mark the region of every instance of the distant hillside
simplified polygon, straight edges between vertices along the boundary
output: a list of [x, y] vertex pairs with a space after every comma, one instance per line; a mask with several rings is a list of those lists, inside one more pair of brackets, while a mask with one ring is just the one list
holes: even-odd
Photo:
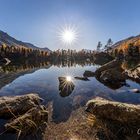
[[131, 44], [131, 42], [134, 46], [138, 46], [140, 50], [140, 35], [136, 36], [133, 36], [126, 39], [122, 40], [118, 42], [113, 45], [112, 44], [112, 49], [114, 49], [123, 50], [124, 52], [128, 50], [129, 44]]
[[45, 51], [51, 51], [47, 48], [40, 48], [30, 43], [24, 42], [17, 40], [6, 33], [0, 30], [0, 45], [4, 44], [3, 43], [9, 46], [24, 47], [26, 48], [37, 49]]

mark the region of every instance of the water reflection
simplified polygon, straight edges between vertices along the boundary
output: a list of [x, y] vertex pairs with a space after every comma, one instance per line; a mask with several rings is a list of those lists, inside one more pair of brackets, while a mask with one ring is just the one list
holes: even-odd
[[102, 83], [109, 88], [113, 89], [114, 90], [118, 89], [124, 86], [128, 86], [128, 83], [127, 85], [126, 80], [122, 81], [114, 81], [116, 82], [108, 81], [104, 81], [99, 78], [101, 77], [96, 77], [97, 80]]
[[[140, 94], [135, 94], [131, 92], [128, 92], [128, 89], [132, 89], [135, 88], [140, 89], [140, 85], [136, 83], [126, 79], [126, 84], [130, 86], [123, 85], [120, 89], [119, 85], [119, 91], [111, 89], [108, 85], [103, 85], [99, 80], [94, 77], [94, 73], [90, 73], [93, 77], [89, 76], [88, 80], [83, 80], [83, 75], [86, 70], [94, 72], [100, 65], [94, 65], [94, 62], [80, 62], [82, 61], [74, 62], [74, 61], [66, 63], [65, 61], [57, 63], [49, 62], [34, 63], [28, 62], [21, 64], [10, 64], [7, 66], [1, 67], [0, 78], [0, 88], [1, 86], [0, 94], [1, 96], [6, 95], [19, 95], [33, 92], [38, 93], [40, 97], [44, 99], [44, 103], [47, 107], [52, 102], [52, 121], [58, 123], [63, 121], [67, 121], [70, 116], [72, 111], [86, 104], [87, 101], [97, 96], [108, 99], [122, 102], [126, 102], [138, 104], [140, 103]], [[66, 71], [70, 76], [72, 72], [73, 80], [69, 77], [65, 77]], [[73, 78], [77, 77], [78, 79]]]
[[23, 62], [25, 63], [18, 63], [14, 62], [16, 63], [11, 63], [8, 65], [2, 65], [0, 68], [0, 73], [4, 72], [2, 73], [8, 73], [15, 72], [15, 73], [23, 71], [27, 71], [33, 69], [37, 69], [38, 67], [38, 69], [43, 67], [47, 67], [47, 68], [51, 66], [50, 62], [46, 61], [47, 62], [42, 62], [30, 61], [32, 62], [28, 61]]
[[68, 120], [73, 109], [72, 100], [71, 98], [61, 98], [59, 95], [59, 97], [54, 100], [56, 101], [53, 101], [53, 107], [52, 118], [53, 122], [57, 123], [64, 122]]
[[65, 97], [70, 95], [74, 89], [75, 86], [72, 81], [70, 76], [66, 76], [68, 77], [61, 77], [57, 78], [59, 79], [59, 89], [60, 93], [59, 93], [61, 97]]
[[35, 72], [37, 70], [41, 68], [45, 68], [47, 69], [51, 67], [50, 63], [48, 62], [37, 63], [37, 62], [32, 63], [28, 61], [24, 62], [26, 63], [11, 63], [8, 65], [6, 65], [0, 66], [0, 88], [1, 88], [10, 83], [22, 75]]

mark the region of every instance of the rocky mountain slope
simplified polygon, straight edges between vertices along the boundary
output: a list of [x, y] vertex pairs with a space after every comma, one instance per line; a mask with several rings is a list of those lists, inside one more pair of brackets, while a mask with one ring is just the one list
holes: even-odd
[[0, 47], [3, 43], [9, 46], [10, 46], [14, 45], [12, 46], [22, 47], [34, 49], [37, 49], [45, 51], [51, 51], [47, 48], [40, 48], [30, 43], [20, 41], [12, 37], [5, 32], [4, 32], [0, 30]]
[[126, 51], [128, 48], [129, 44], [131, 44], [131, 43], [135, 46], [139, 46], [139, 50], [140, 48], [140, 35], [136, 36], [133, 36], [126, 39], [122, 40], [118, 42], [113, 45], [112, 46], [113, 49], [120, 49], [118, 50], [123, 49], [121, 50]]

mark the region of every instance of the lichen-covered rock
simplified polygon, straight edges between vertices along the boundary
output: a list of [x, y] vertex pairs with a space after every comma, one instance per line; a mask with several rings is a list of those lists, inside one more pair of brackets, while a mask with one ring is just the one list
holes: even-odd
[[40, 104], [41, 100], [41, 98], [36, 94], [32, 93], [30, 94], [18, 96], [8, 96], [0, 97], [0, 117], [5, 117], [7, 118], [14, 117], [14, 115], [22, 114], [24, 113], [33, 107], [34, 107]]
[[21, 116], [17, 117], [16, 119], [12, 120], [9, 122], [5, 124], [5, 129], [9, 132], [20, 132], [24, 134], [28, 134], [34, 131], [35, 130], [37, 130], [39, 126], [40, 126], [45, 122], [47, 122], [48, 118], [48, 113], [45, 106], [39, 105], [41, 106], [34, 107], [27, 112]]
[[123, 124], [131, 124], [140, 126], [140, 106], [131, 104], [123, 103], [112, 101], [107, 100], [100, 98], [95, 98], [95, 99], [88, 101], [86, 110], [87, 111], [93, 114], [98, 118], [110, 120], [117, 121]]

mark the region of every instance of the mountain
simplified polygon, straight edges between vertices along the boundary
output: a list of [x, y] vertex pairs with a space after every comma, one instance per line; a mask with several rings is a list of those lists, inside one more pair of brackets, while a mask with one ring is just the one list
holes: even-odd
[[0, 30], [0, 45], [4, 44], [3, 43], [9, 46], [13, 46], [11, 45], [18, 47], [22, 47], [34, 49], [38, 49], [44, 51], [49, 51], [49, 52], [51, 51], [47, 48], [40, 48], [30, 43], [20, 41], [12, 37], [5, 32], [4, 32]]
[[140, 48], [140, 35], [136, 36], [133, 36], [125, 39], [118, 42], [113, 45], [112, 44], [112, 49], [119, 49], [120, 51], [120, 49], [124, 50], [124, 51], [128, 49], [129, 44], [131, 44], [131, 43], [135, 46], [139, 46], [139, 50]]

